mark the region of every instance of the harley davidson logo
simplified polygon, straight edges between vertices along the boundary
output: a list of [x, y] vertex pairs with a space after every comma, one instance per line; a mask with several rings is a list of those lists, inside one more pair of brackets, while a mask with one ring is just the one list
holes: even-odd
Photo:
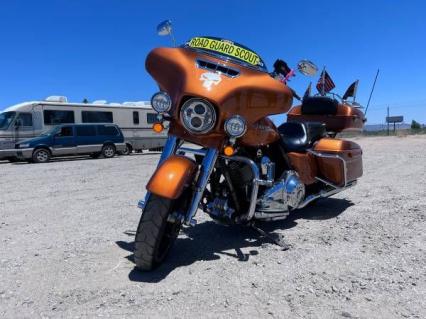
[[204, 82], [203, 83], [203, 87], [210, 91], [212, 86], [213, 85], [217, 85], [222, 81], [222, 77], [217, 73], [210, 72], [206, 72], [206, 73], [201, 74], [200, 81]]

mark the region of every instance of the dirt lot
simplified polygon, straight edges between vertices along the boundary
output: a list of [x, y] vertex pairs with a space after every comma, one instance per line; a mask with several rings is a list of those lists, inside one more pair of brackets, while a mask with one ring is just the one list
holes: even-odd
[[158, 159], [158, 154], [139, 154], [107, 160], [77, 159], [56, 161], [46, 164], [0, 163], [0, 318], [101, 317], [229, 318], [233, 317], [300, 318], [426, 318], [426, 233], [425, 222], [426, 200], [426, 137], [412, 137], [370, 138], [356, 139], [364, 147], [364, 175], [356, 187], [294, 214], [288, 220], [267, 224], [267, 230], [284, 234], [292, 249], [283, 251], [252, 230], [240, 227], [222, 227], [199, 213], [197, 226], [183, 231], [166, 263], [155, 272], [141, 273], [135, 270], [132, 260], [133, 236], [140, 214], [135, 204], [144, 195], [144, 187]]

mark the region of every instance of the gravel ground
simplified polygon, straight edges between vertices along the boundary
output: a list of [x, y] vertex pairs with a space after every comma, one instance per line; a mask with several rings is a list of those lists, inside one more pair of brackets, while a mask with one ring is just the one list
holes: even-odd
[[198, 215], [199, 224], [182, 232], [165, 264], [155, 272], [143, 273], [136, 271], [132, 262], [133, 236], [140, 214], [136, 206], [137, 200], [143, 197], [145, 185], [160, 155], [152, 153], [113, 158], [109, 160], [77, 158], [42, 164], [11, 163], [0, 162], [0, 318], [96, 317], [173, 318], [228, 318], [232, 317], [301, 318], [426, 318], [426, 235], [425, 222], [426, 200], [426, 137], [406, 137], [359, 138], [355, 140], [364, 147], [364, 175], [356, 187], [297, 212], [285, 221], [270, 223], [265, 226], [268, 231], [283, 234], [292, 248], [284, 251], [251, 229], [219, 226], [202, 214]]

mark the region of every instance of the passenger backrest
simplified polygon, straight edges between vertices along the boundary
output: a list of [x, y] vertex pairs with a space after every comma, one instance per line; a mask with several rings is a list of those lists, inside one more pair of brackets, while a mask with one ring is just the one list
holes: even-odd
[[304, 99], [302, 103], [301, 110], [302, 115], [336, 115], [338, 106], [338, 101], [334, 99], [327, 97], [319, 96], [317, 97], [308, 97]]

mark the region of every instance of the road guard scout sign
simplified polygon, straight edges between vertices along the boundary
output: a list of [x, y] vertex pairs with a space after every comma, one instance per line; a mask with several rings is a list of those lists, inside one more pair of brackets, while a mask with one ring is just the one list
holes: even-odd
[[243, 62], [253, 66], [264, 68], [264, 64], [262, 60], [256, 53], [245, 47], [241, 45], [228, 40], [212, 37], [193, 37], [187, 44], [190, 48], [205, 50], [213, 51], [220, 54], [235, 58]]

